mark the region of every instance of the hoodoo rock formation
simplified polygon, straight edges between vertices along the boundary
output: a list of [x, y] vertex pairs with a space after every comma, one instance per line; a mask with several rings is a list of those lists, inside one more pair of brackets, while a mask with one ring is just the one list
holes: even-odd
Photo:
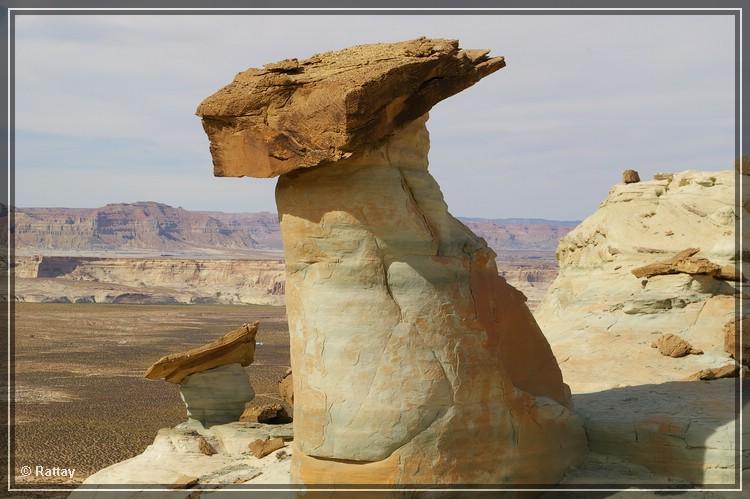
[[164, 356], [147, 369], [145, 377], [153, 380], [162, 379], [172, 383], [179, 384], [181, 396], [186, 406], [188, 418], [200, 422], [204, 427], [238, 421], [243, 413], [246, 403], [252, 400], [255, 394], [243, 367], [253, 363], [258, 322], [251, 324], [246, 324], [205, 345], [183, 352]]
[[587, 448], [580, 420], [569, 411], [570, 395], [552, 351], [526, 305], [524, 296], [498, 276], [494, 251], [449, 213], [437, 183], [427, 171], [429, 142], [425, 115], [435, 103], [464, 89], [504, 66], [503, 58], [488, 58], [488, 50], [461, 50], [455, 40], [418, 39], [400, 43], [368, 45], [316, 55], [300, 62], [294, 59], [239, 73], [232, 83], [204, 101], [197, 109], [209, 138], [216, 176], [278, 177], [277, 198], [286, 262], [286, 285], [294, 390], [294, 447], [291, 479], [297, 483], [486, 484], [547, 484], [557, 482], [568, 467], [581, 461]]

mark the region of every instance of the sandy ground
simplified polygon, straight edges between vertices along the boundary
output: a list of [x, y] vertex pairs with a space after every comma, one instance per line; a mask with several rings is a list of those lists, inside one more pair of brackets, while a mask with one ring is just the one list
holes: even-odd
[[[143, 305], [45, 304], [15, 303], [15, 401], [14, 430], [16, 474], [24, 466], [75, 468], [74, 482], [80, 482], [88, 475], [104, 467], [139, 454], [152, 442], [158, 429], [173, 426], [185, 419], [185, 411], [176, 386], [162, 381], [148, 381], [142, 375], [145, 369], [161, 356], [200, 345], [246, 322], [260, 321], [255, 363], [246, 368], [257, 395], [254, 403], [278, 402], [277, 380], [289, 367], [288, 334], [284, 307], [252, 305]], [[54, 483], [57, 479], [40, 477], [39, 483]]]

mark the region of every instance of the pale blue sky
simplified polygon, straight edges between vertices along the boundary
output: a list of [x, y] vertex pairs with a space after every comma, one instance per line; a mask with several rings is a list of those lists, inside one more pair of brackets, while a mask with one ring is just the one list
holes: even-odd
[[434, 108], [428, 125], [431, 135], [430, 167], [455, 215], [492, 218], [513, 217], [580, 219], [591, 213], [627, 167], [637, 169], [645, 179], [658, 171], [730, 169], [734, 153], [734, 19], [730, 16], [460, 16], [22, 16], [16, 19], [16, 205], [93, 207], [115, 202], [154, 200], [190, 209], [233, 211], [275, 211], [273, 192], [276, 179], [213, 178], [207, 140], [194, 111], [200, 101], [228, 82], [241, 70], [290, 57], [305, 58], [317, 52], [366, 43], [403, 40], [421, 36], [457, 38], [465, 48], [488, 48], [507, 59], [507, 67]]

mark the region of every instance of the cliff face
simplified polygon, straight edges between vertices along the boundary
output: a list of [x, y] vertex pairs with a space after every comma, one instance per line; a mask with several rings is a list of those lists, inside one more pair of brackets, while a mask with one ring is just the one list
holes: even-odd
[[49, 208], [24, 208], [15, 210], [14, 232], [17, 247], [24, 249], [48, 249], [57, 250], [102, 251], [144, 249], [159, 250], [195, 250], [217, 248], [243, 249], [280, 248], [280, 237], [276, 215], [269, 213], [250, 213], [242, 214], [190, 211], [154, 202], [144, 202], [131, 204], [111, 204], [101, 208], [89, 209]]
[[[735, 252], [735, 227], [741, 207], [735, 203], [735, 173], [731, 171], [713, 172], [688, 171], [674, 174], [660, 174], [652, 181], [615, 185], [599, 209], [560, 241], [557, 252], [560, 271], [535, 315], [550, 342], [574, 391], [587, 391], [615, 386], [681, 380], [702, 369], [717, 368], [732, 362], [724, 348], [724, 325], [734, 317], [738, 294], [734, 273], [739, 257]], [[704, 353], [676, 359], [662, 355], [650, 345], [666, 333], [676, 335]], [[680, 253], [691, 248], [690, 255], [682, 264], [667, 263]]]
[[[27, 253], [46, 250], [71, 251], [107, 251], [144, 249], [158, 251], [193, 250], [197, 252], [203, 250], [282, 249], [278, 217], [275, 213], [233, 213], [192, 211], [153, 202], [140, 203], [107, 205], [101, 208], [84, 209], [74, 208], [16, 208], [15, 213], [15, 225], [11, 228], [15, 235], [17, 249]], [[526, 219], [500, 219], [458, 218], [497, 251], [555, 251], [558, 239], [575, 227], [575, 222]]]
[[459, 218], [465, 225], [475, 233], [486, 240], [487, 244], [496, 251], [511, 250], [519, 250], [554, 251], [560, 238], [572, 230], [579, 222], [541, 220], [531, 219], [504, 219], [498, 220], [475, 218]]
[[16, 300], [38, 302], [43, 301], [101, 303], [178, 303], [259, 304], [280, 305], [284, 303], [284, 263], [280, 260], [271, 261], [257, 260], [226, 260], [106, 258], [64, 257], [38, 257], [17, 257], [14, 268], [17, 279], [15, 292]]

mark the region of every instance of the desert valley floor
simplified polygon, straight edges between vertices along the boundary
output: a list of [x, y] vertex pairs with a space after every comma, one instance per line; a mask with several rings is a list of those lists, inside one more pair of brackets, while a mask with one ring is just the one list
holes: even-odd
[[16, 468], [30, 463], [75, 468], [74, 482], [79, 482], [97, 470], [141, 453], [152, 441], [158, 429], [171, 426], [185, 419], [185, 408], [175, 385], [161, 381], [149, 381], [142, 376], [148, 366], [162, 356], [174, 352], [176, 346], [188, 348], [205, 343], [245, 322], [260, 321], [255, 362], [246, 368], [256, 395], [253, 405], [279, 401], [277, 381], [289, 367], [289, 341], [284, 307], [253, 305], [157, 305], [58, 304], [16, 303], [15, 308], [15, 365], [16, 395], [15, 416]]

